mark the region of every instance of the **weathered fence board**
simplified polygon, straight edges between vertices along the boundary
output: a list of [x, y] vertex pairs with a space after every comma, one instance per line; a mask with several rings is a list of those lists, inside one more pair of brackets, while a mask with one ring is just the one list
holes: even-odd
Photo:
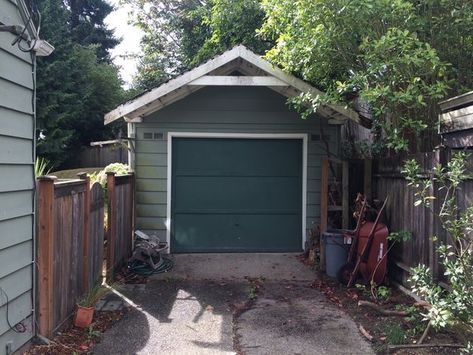
[[113, 274], [118, 268], [122, 267], [131, 255], [133, 246], [134, 214], [134, 173], [117, 176], [113, 172], [107, 174], [108, 202], [107, 244], [107, 279], [113, 278]]
[[81, 180], [58, 182], [52, 177], [46, 177], [38, 179], [38, 270], [39, 333], [45, 336], [50, 336], [74, 311], [76, 302], [92, 287], [102, 274], [103, 242], [104, 197], [101, 186], [97, 183], [89, 189], [90, 181], [84, 174]]
[[126, 147], [119, 144], [109, 145], [88, 147], [84, 149], [79, 153], [77, 161], [78, 166], [83, 167], [101, 167], [106, 166], [110, 164], [119, 162], [120, 163], [128, 164], [128, 151]]
[[[441, 242], [449, 242], [448, 237], [442, 228], [440, 222], [428, 208], [414, 206], [415, 199], [414, 189], [408, 186], [407, 182], [401, 172], [405, 159], [416, 159], [421, 167], [422, 173], [426, 179], [432, 179], [432, 169], [439, 164], [445, 165], [450, 159], [452, 153], [447, 150], [438, 150], [433, 152], [379, 160], [376, 163], [376, 169], [374, 175], [374, 189], [378, 198], [383, 199], [389, 195], [389, 199], [386, 208], [386, 220], [391, 232], [405, 230], [411, 232], [412, 236], [410, 240], [395, 246], [392, 251], [390, 259], [391, 263], [391, 277], [405, 286], [410, 272], [410, 268], [422, 264], [429, 266], [435, 278], [442, 279], [442, 271], [439, 267], [436, 252], [436, 245], [431, 237], [436, 235]], [[473, 179], [463, 184], [458, 196], [458, 204], [461, 210], [473, 203]], [[433, 210], [438, 212], [441, 208], [442, 192], [437, 191], [439, 186], [435, 185], [431, 195], [436, 197], [433, 204]], [[470, 158], [469, 164], [473, 164], [473, 158]]]

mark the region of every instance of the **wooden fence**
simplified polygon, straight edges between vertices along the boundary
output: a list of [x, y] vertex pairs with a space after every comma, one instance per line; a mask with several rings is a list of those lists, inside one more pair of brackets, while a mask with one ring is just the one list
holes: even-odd
[[[104, 213], [105, 197], [102, 187], [97, 182], [90, 187], [90, 181], [86, 174], [81, 174], [78, 180], [59, 181], [54, 177], [42, 177], [38, 179], [37, 254], [38, 267], [37, 282], [37, 298], [39, 333], [48, 337], [72, 315], [77, 301], [91, 289], [97, 282], [101, 282], [103, 276], [104, 256]], [[108, 247], [117, 250], [117, 254], [124, 255], [131, 253], [131, 230], [128, 235], [130, 243], [117, 245], [114, 242], [125, 238], [116, 236], [110, 227], [107, 232], [109, 241]], [[121, 222], [132, 227], [133, 216], [129, 204], [115, 203], [109, 214], [126, 216], [126, 221]], [[133, 189], [133, 175], [128, 175], [124, 178], [112, 176], [112, 185], [115, 185], [117, 180], [127, 180], [124, 186]], [[108, 199], [116, 200], [113, 191], [108, 193]], [[131, 193], [129, 198], [134, 199]]]
[[115, 176], [115, 172], [107, 173], [108, 203], [108, 223], [107, 270], [107, 279], [113, 278], [113, 273], [123, 265], [131, 255], [132, 247], [134, 224], [134, 175], [131, 174], [119, 176]]
[[76, 161], [77, 166], [84, 167], [103, 167], [113, 163], [121, 163], [128, 164], [128, 150], [125, 146], [118, 144], [109, 144], [109, 145], [86, 147], [80, 152]]
[[[442, 280], [442, 273], [439, 268], [437, 256], [435, 251], [437, 246], [431, 236], [437, 236], [439, 241], [449, 242], [448, 236], [442, 228], [438, 219], [427, 209], [421, 206], [415, 207], [414, 189], [406, 184], [407, 182], [401, 172], [405, 159], [415, 159], [420, 164], [423, 176], [427, 179], [432, 179], [432, 169], [438, 164], [445, 165], [450, 160], [451, 152], [443, 149], [432, 152], [375, 161], [374, 182], [375, 195], [380, 199], [389, 198], [386, 208], [386, 218], [388, 226], [391, 232], [405, 230], [411, 233], [412, 237], [409, 241], [401, 243], [393, 248], [390, 259], [390, 270], [391, 277], [400, 284], [407, 285], [407, 281], [411, 268], [421, 264], [427, 265], [432, 271], [434, 278]], [[463, 184], [457, 197], [460, 209], [473, 204], [473, 180], [469, 180]], [[439, 211], [442, 197], [438, 191], [436, 183], [430, 194], [436, 197], [433, 204], [433, 210]], [[470, 158], [469, 165], [473, 166], [473, 159]]]

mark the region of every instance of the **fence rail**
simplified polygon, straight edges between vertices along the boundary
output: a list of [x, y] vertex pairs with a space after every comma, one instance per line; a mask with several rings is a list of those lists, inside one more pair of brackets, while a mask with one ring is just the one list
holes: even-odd
[[[38, 196], [37, 241], [38, 271], [37, 280], [39, 333], [48, 337], [72, 315], [77, 301], [93, 287], [103, 277], [104, 255], [104, 223], [105, 193], [98, 182], [90, 186], [90, 180], [85, 174], [81, 174], [78, 180], [59, 181], [54, 177], [42, 177], [38, 179]], [[112, 216], [120, 216], [117, 223], [109, 224], [107, 231], [108, 248], [114, 250], [114, 266], [122, 265], [131, 252], [132, 243], [134, 175], [117, 176], [109, 175], [109, 186], [119, 186], [108, 191], [108, 213]]]
[[[405, 178], [401, 173], [403, 162], [407, 159], [415, 159], [421, 167], [421, 172], [426, 179], [433, 179], [432, 170], [438, 164], [445, 166], [451, 157], [451, 151], [442, 149], [432, 152], [412, 155], [396, 158], [378, 160], [375, 165], [374, 186], [377, 198], [384, 199], [387, 195], [389, 199], [386, 208], [386, 219], [391, 232], [405, 230], [411, 232], [412, 238], [408, 241], [398, 244], [393, 248], [390, 259], [391, 265], [391, 278], [406, 286], [411, 268], [423, 263], [431, 269], [434, 278], [442, 280], [442, 273], [438, 265], [436, 250], [437, 245], [431, 236], [436, 236], [441, 242], [449, 242], [448, 236], [441, 226], [440, 222], [429, 209], [420, 206], [415, 207], [414, 191], [412, 187], [408, 186]], [[473, 204], [473, 180], [468, 180], [462, 186], [457, 197], [459, 208], [463, 209]], [[438, 189], [438, 185], [434, 182], [434, 187], [429, 194], [436, 197], [433, 204], [433, 210], [439, 212], [442, 196]], [[468, 165], [473, 166], [473, 158], [469, 157]]]

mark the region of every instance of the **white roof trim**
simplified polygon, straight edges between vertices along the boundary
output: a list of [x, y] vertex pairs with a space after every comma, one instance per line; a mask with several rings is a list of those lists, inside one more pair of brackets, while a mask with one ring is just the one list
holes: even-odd
[[[323, 94], [322, 92], [303, 81], [293, 76], [274, 66], [242, 45], [239, 45], [217, 57], [189, 71], [138, 97], [119, 106], [105, 115], [104, 120], [106, 125], [118, 119], [126, 116], [128, 120], [132, 120], [142, 117], [158, 110], [198, 90], [204, 86], [195, 86], [191, 83], [223, 66], [240, 58], [266, 73], [278, 79], [294, 89], [292, 92], [310, 92], [315, 95]], [[349, 119], [359, 122], [359, 116], [355, 111], [336, 105], [328, 105], [320, 109], [320, 113], [327, 118], [333, 118], [338, 120]], [[238, 69], [238, 65], [231, 69]]]

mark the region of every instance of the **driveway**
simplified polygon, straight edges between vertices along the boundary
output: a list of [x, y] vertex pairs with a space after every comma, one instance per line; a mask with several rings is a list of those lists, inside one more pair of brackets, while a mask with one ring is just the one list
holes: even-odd
[[130, 286], [122, 291], [130, 306], [130, 310], [121, 321], [104, 334], [103, 341], [93, 348], [94, 354], [259, 354], [374, 354], [368, 343], [360, 336], [355, 323], [343, 312], [328, 301], [321, 292], [310, 287], [315, 277], [314, 273], [296, 259], [294, 254], [198, 254], [174, 256], [175, 268], [171, 273], [156, 276], [145, 286]]

